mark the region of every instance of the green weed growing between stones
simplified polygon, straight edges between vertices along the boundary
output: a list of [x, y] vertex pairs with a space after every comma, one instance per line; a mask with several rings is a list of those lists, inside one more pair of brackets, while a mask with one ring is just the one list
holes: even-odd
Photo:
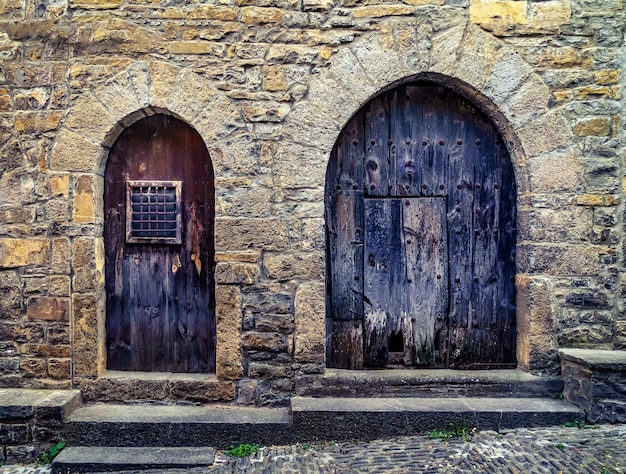
[[569, 422], [565, 422], [564, 425], [566, 427], [575, 427], [581, 429], [590, 429], [593, 427], [589, 425], [583, 420], [576, 420]]
[[225, 452], [228, 456], [240, 458], [247, 457], [257, 453], [259, 450], [259, 445], [257, 444], [243, 443], [245, 444], [239, 444], [238, 446], [230, 445], [229, 449]]
[[66, 445], [66, 442], [61, 441], [43, 451], [35, 460], [35, 465], [44, 465], [51, 464], [54, 459], [61, 451]]
[[448, 430], [440, 430], [436, 429], [428, 432], [428, 437], [431, 439], [449, 439], [455, 437], [459, 437], [467, 442], [471, 441], [473, 433], [475, 432], [475, 428], [471, 430], [464, 419], [460, 421], [453, 421], [448, 424]]

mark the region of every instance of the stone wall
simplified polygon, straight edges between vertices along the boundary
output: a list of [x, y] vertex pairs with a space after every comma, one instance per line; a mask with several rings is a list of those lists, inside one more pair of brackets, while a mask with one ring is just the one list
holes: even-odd
[[279, 403], [294, 390], [293, 378], [298, 372], [317, 373], [324, 371], [325, 296], [324, 179], [331, 148], [350, 116], [380, 91], [409, 78], [423, 77], [448, 85], [468, 97], [493, 119], [507, 142], [518, 182], [518, 362], [522, 368], [536, 372], [558, 370], [557, 349], [563, 347], [626, 349], [625, 173], [623, 76], [625, 15], [622, 0], [495, 1], [491, 0], [302, 0], [212, 0], [200, 3], [111, 0], [0, 0], [0, 385], [69, 388], [105, 373], [102, 178], [108, 149], [123, 128], [149, 113], [171, 113], [193, 126], [205, 140], [215, 169], [216, 223], [217, 381], [236, 386], [229, 397], [244, 403]]

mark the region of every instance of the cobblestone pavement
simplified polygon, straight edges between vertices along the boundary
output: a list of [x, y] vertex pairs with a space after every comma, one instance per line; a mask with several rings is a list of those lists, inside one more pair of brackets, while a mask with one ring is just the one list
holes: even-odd
[[[190, 470], [167, 470], [168, 473], [216, 474], [315, 473], [323, 474], [358, 473], [472, 473], [476, 472], [533, 474], [538, 473], [574, 473], [605, 474], [626, 473], [626, 425], [603, 425], [596, 427], [556, 427], [541, 429], [517, 429], [500, 432], [487, 431], [474, 433], [470, 442], [457, 438], [446, 440], [417, 436], [367, 442], [344, 442], [262, 448], [256, 455], [241, 459], [230, 458], [224, 452], [218, 452], [214, 465], [209, 468], [198, 468]], [[0, 474], [49, 474], [49, 468], [30, 466], [6, 466], [0, 469]], [[153, 474], [166, 472], [162, 470], [142, 471]]]

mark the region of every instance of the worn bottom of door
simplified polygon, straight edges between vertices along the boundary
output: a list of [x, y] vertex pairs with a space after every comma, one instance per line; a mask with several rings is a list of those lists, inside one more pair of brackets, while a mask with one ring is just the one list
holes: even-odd
[[366, 366], [379, 367], [394, 364], [435, 366], [444, 363], [447, 326], [448, 298], [448, 252], [446, 222], [446, 198], [440, 197], [422, 198], [380, 199], [366, 199], [364, 206], [365, 225], [364, 248], [364, 362]]

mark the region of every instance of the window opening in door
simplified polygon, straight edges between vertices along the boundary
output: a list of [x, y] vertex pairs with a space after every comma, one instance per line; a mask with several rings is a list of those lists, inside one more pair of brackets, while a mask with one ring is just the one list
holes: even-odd
[[181, 244], [181, 195], [182, 181], [127, 181], [126, 243], [135, 243]]

